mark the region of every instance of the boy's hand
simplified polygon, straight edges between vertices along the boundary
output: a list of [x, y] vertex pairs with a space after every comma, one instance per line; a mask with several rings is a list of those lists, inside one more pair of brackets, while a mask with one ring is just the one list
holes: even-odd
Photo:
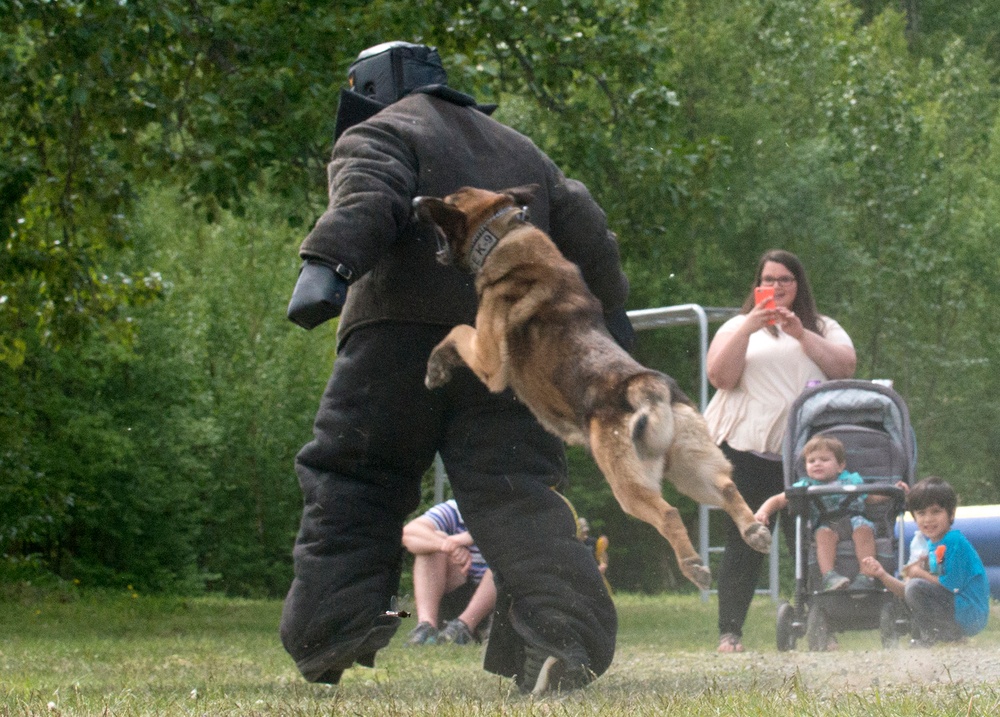
[[922, 561], [917, 563], [912, 564], [906, 568], [905, 576], [908, 578], [918, 578], [937, 583], [940, 582], [939, 577], [930, 573], [927, 565], [925, 561], [927, 559], [922, 559]]
[[[865, 500], [865, 504], [870, 504], [884, 502], [889, 500], [890, 496], [878, 494], [868, 494]], [[906, 482], [900, 480], [895, 483], [894, 487], [901, 489], [905, 495], [908, 495], [910, 487]]]
[[769, 524], [770, 516], [766, 511], [762, 510], [758, 510], [754, 516], [755, 520], [756, 520], [766, 526], [770, 525]]
[[876, 558], [870, 556], [865, 558], [861, 561], [860, 568], [861, 573], [869, 577], [879, 579], [887, 572], [885, 570]]
[[929, 574], [929, 560], [927, 555], [923, 555], [919, 559], [904, 566], [901, 572], [906, 578], [919, 577]]

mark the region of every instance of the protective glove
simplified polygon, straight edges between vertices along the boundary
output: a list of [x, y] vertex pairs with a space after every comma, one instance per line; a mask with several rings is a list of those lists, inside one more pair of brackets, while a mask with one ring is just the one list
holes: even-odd
[[605, 314], [605, 320], [607, 328], [614, 339], [622, 348], [631, 353], [635, 346], [636, 340], [636, 334], [624, 307]]
[[307, 259], [302, 266], [287, 311], [288, 318], [297, 325], [310, 330], [330, 319], [340, 315], [346, 296], [348, 283], [340, 270], [318, 261]]

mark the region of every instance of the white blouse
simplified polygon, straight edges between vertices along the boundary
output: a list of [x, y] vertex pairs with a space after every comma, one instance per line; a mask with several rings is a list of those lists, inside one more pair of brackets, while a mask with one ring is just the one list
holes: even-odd
[[[799, 341], [779, 329], [776, 338], [764, 327], [750, 336], [747, 349], [744, 369], [738, 385], [730, 390], [718, 390], [706, 408], [705, 417], [711, 434], [717, 443], [727, 442], [735, 450], [780, 455], [787, 424], [787, 416], [790, 405], [811, 380], [826, 380], [818, 365], [807, 356]], [[822, 336], [833, 343], [853, 346], [850, 337], [838, 323], [829, 317], [821, 316]], [[720, 327], [716, 335], [734, 331], [747, 319], [742, 314], [730, 319]]]

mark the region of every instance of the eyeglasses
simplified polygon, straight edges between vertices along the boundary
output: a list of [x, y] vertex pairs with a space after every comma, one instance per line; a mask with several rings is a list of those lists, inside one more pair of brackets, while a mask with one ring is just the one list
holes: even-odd
[[764, 286], [772, 286], [776, 284], [784, 287], [796, 282], [796, 277], [789, 275], [785, 275], [780, 277], [766, 276], [762, 276], [760, 283]]

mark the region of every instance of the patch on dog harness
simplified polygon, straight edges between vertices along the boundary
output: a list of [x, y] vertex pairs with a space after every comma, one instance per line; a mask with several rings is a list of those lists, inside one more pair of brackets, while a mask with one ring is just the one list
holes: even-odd
[[486, 258], [499, 241], [499, 238], [489, 230], [486, 224], [476, 233], [468, 257], [468, 262], [471, 268], [476, 272], [480, 271]]
[[527, 222], [527, 207], [506, 207], [500, 210], [482, 225], [473, 238], [468, 256], [468, 263], [471, 269], [477, 273], [481, 270], [484, 262], [489, 254], [495, 247], [501, 238], [506, 232], [496, 233], [494, 225], [499, 220], [511, 212], [518, 212], [516, 219]]

